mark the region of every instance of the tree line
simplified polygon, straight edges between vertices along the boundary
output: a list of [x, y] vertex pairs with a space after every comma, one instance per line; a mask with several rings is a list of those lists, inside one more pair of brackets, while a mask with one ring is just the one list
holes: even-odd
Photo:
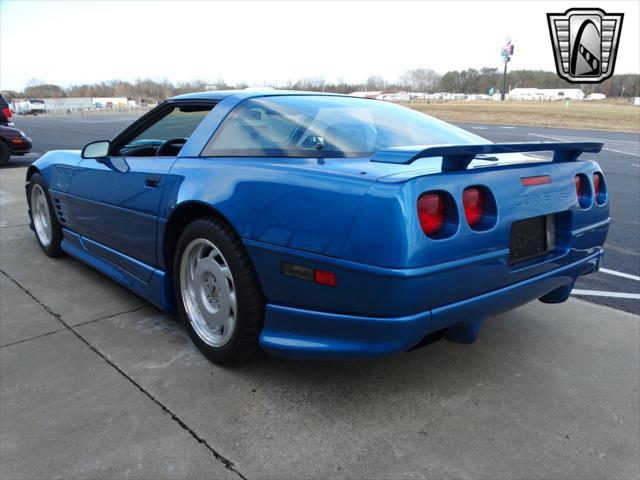
[[[379, 75], [370, 75], [364, 82], [356, 83], [339, 80], [335, 82], [326, 82], [323, 76], [308, 77], [279, 84], [267, 84], [263, 86], [296, 90], [320, 91], [339, 93], [351, 93], [355, 91], [401, 91], [433, 93], [437, 92], [460, 93], [488, 93], [492, 88], [496, 93], [502, 89], [502, 73], [496, 68], [473, 69], [449, 71], [442, 75], [430, 69], [420, 68], [407, 71], [396, 80], [390, 81]], [[202, 80], [174, 83], [167, 80], [140, 79], [133, 81], [113, 80], [92, 84], [73, 85], [68, 87], [51, 84], [39, 79], [31, 79], [27, 83], [23, 91], [2, 91], [3, 95], [9, 99], [29, 97], [43, 98], [80, 97], [125, 97], [139, 101], [144, 100], [152, 102], [160, 101], [178, 94], [204, 90], [208, 88], [223, 89], [246, 88], [248, 84], [242, 83], [231, 85], [220, 79], [213, 83]], [[616, 75], [600, 84], [588, 84], [578, 85], [569, 83], [557, 76], [555, 72], [535, 70], [515, 70], [508, 73], [508, 90], [515, 88], [580, 88], [586, 93], [603, 93], [609, 97], [631, 97], [640, 96], [640, 74], [624, 74]]]

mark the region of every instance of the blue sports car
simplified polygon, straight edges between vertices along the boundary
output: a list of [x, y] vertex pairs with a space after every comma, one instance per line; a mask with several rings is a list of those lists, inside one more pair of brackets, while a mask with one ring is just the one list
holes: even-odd
[[[164, 310], [177, 309], [193, 341], [207, 358], [222, 365], [247, 361], [258, 349], [291, 358], [353, 358], [376, 357], [408, 350], [443, 337], [458, 342], [474, 342], [483, 319], [536, 299], [550, 303], [566, 301], [578, 276], [598, 271], [610, 220], [606, 182], [597, 162], [576, 160], [584, 152], [600, 152], [601, 143], [493, 143], [444, 122], [391, 103], [339, 95], [272, 91], [218, 91], [177, 96], [159, 105], [109, 141], [90, 142], [82, 151], [51, 151], [28, 168], [26, 188], [32, 227], [43, 252], [52, 257], [64, 252], [82, 260]], [[535, 152], [552, 152], [550, 159]]]

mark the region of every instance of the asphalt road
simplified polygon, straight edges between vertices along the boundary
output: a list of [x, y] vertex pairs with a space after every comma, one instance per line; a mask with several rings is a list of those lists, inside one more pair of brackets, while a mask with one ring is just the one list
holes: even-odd
[[[470, 124], [459, 124], [464, 128], [495, 142], [526, 141], [584, 141], [591, 140], [605, 142], [605, 150], [598, 155], [585, 154], [583, 158], [595, 158], [603, 168], [610, 196], [612, 219], [603, 266], [605, 270], [593, 275], [583, 277], [576, 283], [576, 289], [589, 293], [580, 295], [583, 299], [634, 313], [640, 312], [640, 255], [640, 136], [636, 134], [573, 130], [550, 128], [518, 127]], [[55, 149], [80, 149], [89, 141], [111, 138], [138, 117], [105, 114], [104, 115], [49, 117], [14, 117], [16, 126], [24, 130], [34, 141], [33, 153], [25, 157], [12, 159], [10, 167], [29, 165], [43, 153]], [[630, 295], [637, 298], [623, 298]]]
[[[473, 346], [442, 342], [384, 359], [352, 362], [296, 362], [267, 357], [238, 369], [221, 368], [208, 362], [195, 348], [174, 316], [162, 313], [132, 293], [71, 257], [48, 258], [41, 252], [27, 223], [23, 183], [26, 167], [37, 155], [17, 160], [0, 172], [0, 479], [65, 478], [271, 478], [294, 479], [317, 478], [534, 478], [638, 478], [640, 474], [640, 327], [638, 316], [574, 298], [559, 306], [533, 302], [511, 312], [487, 319], [478, 341]], [[53, 119], [40, 117], [16, 120], [35, 139], [35, 153], [52, 148], [78, 148], [90, 140], [110, 137], [131, 118]]]

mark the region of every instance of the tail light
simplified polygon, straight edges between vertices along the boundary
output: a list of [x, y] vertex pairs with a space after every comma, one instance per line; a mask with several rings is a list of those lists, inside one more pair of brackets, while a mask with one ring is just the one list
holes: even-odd
[[597, 172], [593, 174], [594, 195], [597, 204], [602, 205], [606, 202], [606, 190], [603, 177], [601, 173]]
[[581, 174], [575, 176], [575, 186], [577, 198], [579, 203], [580, 207], [584, 209], [589, 207], [591, 202], [590, 197], [589, 185], [587, 179], [588, 178]]
[[473, 227], [477, 225], [482, 221], [484, 214], [484, 196], [482, 192], [479, 188], [471, 187], [464, 190], [463, 195], [463, 204], [465, 216], [469, 225]]
[[419, 219], [422, 230], [428, 237], [436, 234], [442, 230], [445, 224], [445, 200], [443, 194], [432, 192], [434, 193], [426, 193], [419, 197], [417, 206]]
[[11, 108], [6, 107], [2, 109], [2, 113], [6, 119], [8, 119], [12, 117], [12, 113], [10, 109]]

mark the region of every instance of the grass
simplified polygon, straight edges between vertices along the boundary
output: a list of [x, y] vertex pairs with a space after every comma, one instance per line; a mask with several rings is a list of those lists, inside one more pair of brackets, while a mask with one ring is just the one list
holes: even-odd
[[451, 101], [447, 102], [412, 102], [404, 105], [448, 122], [496, 124], [568, 128], [573, 129], [619, 131], [623, 132], [640, 133], [640, 107], [611, 101], [599, 102], [587, 102], [571, 101], [567, 103], [563, 101], [545, 102], [509, 101], [504, 102], [488, 101]]

